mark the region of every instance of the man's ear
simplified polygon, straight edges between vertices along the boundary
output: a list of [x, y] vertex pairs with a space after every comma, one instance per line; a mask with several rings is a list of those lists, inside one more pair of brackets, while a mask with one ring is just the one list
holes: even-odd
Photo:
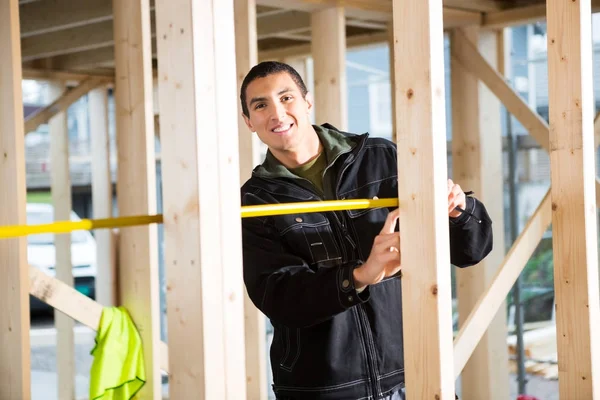
[[245, 123], [250, 130], [251, 132], [255, 132], [255, 130], [252, 125], [249, 118], [242, 112], [242, 116], [244, 120]]
[[310, 113], [312, 109], [314, 102], [311, 92], [307, 92], [306, 97], [305, 95], [305, 100], [307, 103], [307, 107], [308, 113]]

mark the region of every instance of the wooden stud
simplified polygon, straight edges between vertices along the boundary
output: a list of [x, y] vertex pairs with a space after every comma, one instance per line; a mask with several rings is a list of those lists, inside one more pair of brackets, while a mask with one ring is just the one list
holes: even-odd
[[405, 375], [407, 399], [449, 399], [454, 397], [454, 378], [447, 366], [452, 364], [452, 334], [449, 236], [447, 202], [446, 130], [442, 16], [442, 1], [393, 0], [394, 52], [396, 110], [397, 126], [399, 201], [400, 207], [400, 232], [411, 232], [402, 236], [401, 247], [403, 270], [402, 287]]
[[[453, 58], [451, 62], [452, 102], [452, 150], [453, 180], [466, 190], [473, 190], [485, 204], [493, 222], [494, 247], [491, 253], [478, 265], [470, 268], [456, 270], [456, 279], [459, 317], [460, 325], [463, 325], [480, 296], [489, 285], [497, 269], [504, 257], [502, 142], [500, 116], [500, 103], [494, 95]], [[505, 308], [501, 306], [482, 339], [462, 373], [462, 398], [466, 400], [473, 399], [507, 399], [509, 395], [508, 368], [508, 354], [506, 346], [507, 329]], [[472, 43], [476, 44], [492, 65], [496, 63], [496, 33], [488, 31], [480, 32], [478, 28], [464, 28], [463, 33]], [[453, 34], [451, 33], [451, 47]]]
[[[88, 95], [92, 161], [92, 202], [94, 218], [111, 218], [113, 214], [113, 188], [111, 176], [110, 157], [110, 141], [108, 127], [108, 97], [106, 88], [102, 87], [91, 91]], [[105, 306], [115, 306], [117, 302], [116, 256], [111, 229], [98, 229], [95, 233], [97, 252], [96, 298], [99, 303]]]
[[550, 196], [548, 192], [507, 254], [497, 271], [491, 283], [486, 290], [479, 298], [472, 311], [462, 325], [454, 341], [454, 377], [458, 377], [487, 329], [490, 323], [500, 308], [521, 272], [535, 250], [551, 222], [551, 205]]
[[[157, 214], [156, 176], [152, 90], [152, 77], [149, 0], [123, 1], [113, 0], [116, 74], [115, 79], [115, 108], [118, 162], [117, 195], [118, 207], [120, 216], [147, 214]], [[119, 235], [119, 298], [132, 317], [141, 334], [147, 381], [138, 395], [141, 399], [159, 399], [162, 392], [160, 369], [158, 364], [160, 336], [159, 321], [158, 258], [157, 244], [158, 240], [156, 225], [122, 228]]]
[[[3, 59], [0, 65], [0, 202], [0, 225], [20, 225], [26, 223], [26, 193], [23, 121], [23, 114], [21, 58], [19, 35], [19, 0], [0, 1], [0, 53]], [[0, 273], [2, 277], [0, 284], [0, 398], [29, 400], [31, 396], [30, 377], [29, 299], [28, 294], [26, 238], [19, 238], [0, 240]]]
[[[245, 343], [246, 377], [248, 397], [254, 399], [265, 399], [267, 395], [267, 375], [266, 318], [250, 299], [246, 291], [244, 291]], [[235, 46], [237, 78], [237, 88], [240, 89], [244, 78], [253, 66], [257, 64], [257, 51], [256, 4], [255, 0], [235, 0], [234, 4], [235, 28]], [[253, 168], [260, 163], [260, 141], [257, 135], [249, 131], [242, 116], [241, 102], [237, 101], [238, 120], [240, 185], [244, 184], [251, 176]]]
[[202, 398], [213, 399], [246, 399], [246, 382], [245, 363], [239, 361], [244, 354], [244, 296], [242, 268], [238, 148], [238, 122], [231, 114], [237, 107], [236, 73], [233, 2], [181, 0], [156, 0], [159, 80], [159, 103], [161, 122], [161, 135], [170, 139], [162, 142], [165, 249], [165, 263], [167, 267], [167, 294], [170, 353], [170, 397], [180, 399]]
[[590, 1], [548, 0], [547, 3], [550, 143], [550, 152], [554, 269], [559, 385], [560, 398], [591, 399], [600, 398], [600, 315], [598, 269], [597, 215], [594, 200], [594, 180], [595, 176], [593, 122], [592, 55]]
[[[49, 120], [51, 177], [51, 194], [55, 221], [66, 221], [71, 220], [71, 210], [72, 206], [69, 161], [69, 141], [66, 109], [62, 112], [57, 114]], [[62, 313], [55, 310], [54, 314], [57, 337], [56, 345], [57, 351], [58, 399], [75, 399], [75, 386], [74, 321]], [[75, 285], [72, 270], [71, 245], [71, 234], [54, 234], [55, 252], [55, 270], [57, 279], [72, 287]], [[49, 83], [50, 98], [60, 98], [65, 89], [64, 84], [56, 83]]]
[[314, 62], [314, 86], [315, 116], [317, 124], [329, 123], [341, 130], [347, 130], [347, 97], [345, 57], [346, 51], [345, 16], [343, 7], [332, 7], [327, 9], [314, 12], [311, 16], [312, 30], [312, 54]]

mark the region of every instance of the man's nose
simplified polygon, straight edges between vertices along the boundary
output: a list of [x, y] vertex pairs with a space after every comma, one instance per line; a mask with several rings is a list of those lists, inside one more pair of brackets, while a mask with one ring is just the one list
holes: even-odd
[[284, 106], [280, 104], [276, 104], [274, 108], [274, 111], [272, 115], [272, 119], [280, 121], [284, 119], [286, 114], [286, 110]]

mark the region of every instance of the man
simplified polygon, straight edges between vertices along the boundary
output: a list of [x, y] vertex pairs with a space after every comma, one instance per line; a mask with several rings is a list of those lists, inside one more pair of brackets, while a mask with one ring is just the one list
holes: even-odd
[[[403, 328], [402, 324], [400, 234], [397, 229], [398, 210], [374, 209], [272, 216], [243, 219], [242, 224], [245, 285], [252, 301], [272, 321], [274, 336], [270, 352], [275, 392], [278, 399], [404, 399]], [[397, 157], [395, 144], [383, 139], [340, 132], [330, 125], [314, 126], [310, 123], [312, 100], [299, 74], [288, 65], [275, 62], [265, 62], [253, 67], [242, 84], [240, 99], [246, 124], [268, 147], [267, 157], [241, 189], [243, 205], [250, 205], [358, 198], [397, 198]], [[464, 193], [459, 186], [448, 180], [448, 205], [452, 264], [462, 267], [476, 264], [490, 252], [492, 247], [491, 221], [482, 203]]]

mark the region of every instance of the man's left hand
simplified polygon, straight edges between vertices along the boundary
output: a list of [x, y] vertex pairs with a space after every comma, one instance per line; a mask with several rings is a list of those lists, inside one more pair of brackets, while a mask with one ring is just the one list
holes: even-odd
[[451, 179], [448, 179], [448, 213], [450, 217], [454, 218], [459, 217], [463, 212], [456, 210], [456, 207], [459, 207], [464, 210], [466, 207], [466, 197], [464, 192], [459, 185], [454, 183]]

